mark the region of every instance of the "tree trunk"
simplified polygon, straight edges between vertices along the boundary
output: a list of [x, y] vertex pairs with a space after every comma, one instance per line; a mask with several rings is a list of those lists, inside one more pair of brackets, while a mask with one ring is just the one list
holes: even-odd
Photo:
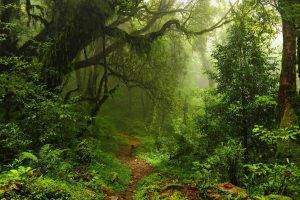
[[147, 110], [146, 109], [145, 100], [143, 91], [142, 89], [140, 94], [141, 96], [141, 103], [142, 117], [143, 121], [146, 121]]
[[283, 43], [282, 62], [282, 66], [280, 78], [280, 84], [278, 98], [279, 114], [279, 118], [281, 126], [287, 126], [294, 122], [294, 116], [292, 107], [290, 99], [292, 96], [296, 94], [296, 31], [295, 24], [290, 20], [285, 19], [285, 16], [282, 16], [283, 20], [282, 21]]
[[297, 62], [298, 68], [297, 66], [298, 72], [298, 76], [300, 80], [300, 30], [298, 30], [297, 33]]

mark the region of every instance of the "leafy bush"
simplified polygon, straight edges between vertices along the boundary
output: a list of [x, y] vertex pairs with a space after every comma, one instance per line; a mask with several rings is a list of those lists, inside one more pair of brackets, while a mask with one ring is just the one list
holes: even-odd
[[253, 130], [253, 134], [257, 137], [262, 141], [265, 142], [270, 145], [278, 145], [279, 143], [286, 142], [294, 140], [296, 140], [296, 137], [300, 135], [300, 130], [298, 126], [294, 126], [285, 128], [281, 128], [277, 129], [271, 131], [266, 129], [262, 126], [255, 126], [255, 127]]
[[261, 163], [257, 164], [251, 164], [245, 165], [247, 172], [244, 179], [244, 184], [251, 195], [265, 195], [272, 194], [285, 195], [295, 197], [300, 195], [299, 192], [300, 187], [299, 183], [300, 179], [300, 171], [294, 164], [290, 163], [285, 165], [273, 164], [265, 164]]
[[63, 151], [59, 149], [55, 149], [55, 148], [48, 144], [45, 144], [41, 149], [39, 153], [39, 165], [43, 172], [54, 172], [58, 169], [57, 168], [62, 161], [62, 155]]
[[84, 139], [86, 140], [84, 140], [80, 142], [75, 150], [76, 160], [76, 162], [80, 164], [81, 165], [89, 165], [91, 162], [93, 158], [93, 152], [92, 145], [90, 140]]
[[255, 126], [252, 132], [254, 138], [258, 140], [262, 145], [260, 146], [264, 146], [262, 150], [265, 152], [260, 153], [261, 158], [264, 154], [265, 155], [264, 162], [269, 161], [273, 161], [276, 159], [284, 160], [287, 158], [292, 159], [290, 160], [296, 161], [298, 156], [297, 153], [293, 152], [295, 149], [289, 147], [293, 144], [297, 146], [296, 142], [298, 137], [300, 136], [300, 130], [298, 126], [294, 126], [283, 128], [281, 128], [270, 130], [262, 126]]
[[117, 129], [114, 123], [114, 121], [108, 118], [104, 117], [97, 117], [96, 120], [95, 125], [90, 127], [89, 128], [91, 138], [96, 138], [99, 142], [99, 146], [101, 146], [101, 149], [105, 151], [112, 152], [116, 152], [122, 143], [124, 141], [115, 133], [117, 133]]
[[33, 167], [37, 166], [38, 161], [39, 161], [37, 157], [37, 156], [30, 152], [26, 152], [27, 151], [20, 153], [20, 154], [16, 160], [15, 158], [14, 164], [17, 165], [29, 166]]
[[62, 98], [47, 90], [40, 82], [41, 64], [34, 60], [30, 62], [26, 59], [18, 57], [1, 57], [0, 62], [1, 66], [9, 66], [9, 70], [2, 71], [0, 75], [0, 129], [1, 127], [0, 136], [0, 149], [1, 155], [5, 156], [4, 160], [11, 160], [14, 156], [27, 148], [38, 149], [43, 145], [49, 143], [58, 146], [68, 146], [66, 142], [72, 139], [79, 133], [86, 121], [85, 116], [79, 113], [76, 108], [75, 102], [64, 102]]
[[226, 144], [216, 148], [214, 154], [208, 157], [205, 162], [201, 163], [202, 162], [194, 162], [195, 178], [199, 180], [202, 184], [207, 185], [212, 185], [220, 181], [224, 182], [229, 181], [234, 184], [239, 185], [241, 178], [241, 174], [243, 167], [242, 163], [243, 159], [243, 150], [242, 145], [238, 142], [234, 140], [230, 139]]
[[112, 135], [117, 132], [116, 127], [115, 127], [113, 122], [108, 118], [102, 117], [97, 117], [95, 121], [95, 125], [90, 127], [91, 131], [92, 132], [94, 136], [105, 136], [110, 137], [108, 136]]
[[[274, 127], [276, 124], [276, 109], [277, 103], [275, 98], [273, 97], [275, 96], [267, 95], [262, 95], [260, 96], [256, 96], [251, 104], [250, 103], [248, 108], [247, 106], [247, 109], [249, 113], [252, 117], [249, 119], [252, 121], [251, 124], [253, 123], [263, 125], [266, 127]], [[259, 116], [259, 120], [256, 119], [255, 116]]]
[[27, 148], [31, 142], [29, 138], [20, 128], [17, 124], [13, 123], [9, 123], [7, 124], [0, 124], [0, 160], [4, 162], [5, 162], [10, 159], [16, 154], [21, 152], [21, 151], [25, 150], [26, 146]]
[[27, 105], [25, 109], [26, 117], [22, 124], [26, 124], [26, 127], [23, 126], [24, 131], [30, 134], [36, 138], [35, 143], [38, 145], [48, 144], [52, 144], [58, 146], [67, 146], [66, 141], [71, 140], [76, 137], [76, 136], [83, 128], [86, 116], [79, 114], [76, 110], [75, 105], [71, 103], [67, 104], [63, 103], [62, 99], [57, 97], [53, 97], [52, 99], [39, 102], [34, 101]]

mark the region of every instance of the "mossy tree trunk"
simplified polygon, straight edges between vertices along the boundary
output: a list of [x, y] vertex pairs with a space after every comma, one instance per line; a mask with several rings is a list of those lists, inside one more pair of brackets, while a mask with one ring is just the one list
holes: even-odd
[[292, 108], [291, 99], [296, 93], [296, 29], [295, 24], [292, 19], [287, 19], [286, 12], [282, 12], [282, 22], [283, 42], [282, 61], [282, 65], [280, 79], [280, 84], [278, 98], [279, 114], [280, 126], [287, 126], [295, 121], [295, 116]]

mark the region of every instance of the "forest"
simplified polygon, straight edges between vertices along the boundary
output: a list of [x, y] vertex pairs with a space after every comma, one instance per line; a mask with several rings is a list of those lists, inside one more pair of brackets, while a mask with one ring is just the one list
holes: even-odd
[[300, 0], [0, 0], [0, 200], [300, 200]]

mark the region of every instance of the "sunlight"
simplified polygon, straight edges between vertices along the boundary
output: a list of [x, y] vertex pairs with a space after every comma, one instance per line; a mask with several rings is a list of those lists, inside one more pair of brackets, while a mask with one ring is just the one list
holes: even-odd
[[[216, 7], [218, 7], [221, 2], [219, 1], [221, 0], [211, 0], [211, 6]], [[238, 1], [240, 0], [226, 0], [225, 2], [229, 4], [229, 3], [234, 4]]]
[[192, 0], [178, 0], [178, 2], [183, 3], [181, 4], [186, 4]]
[[211, 0], [211, 6], [216, 7], [218, 7], [219, 3], [219, 0]]

